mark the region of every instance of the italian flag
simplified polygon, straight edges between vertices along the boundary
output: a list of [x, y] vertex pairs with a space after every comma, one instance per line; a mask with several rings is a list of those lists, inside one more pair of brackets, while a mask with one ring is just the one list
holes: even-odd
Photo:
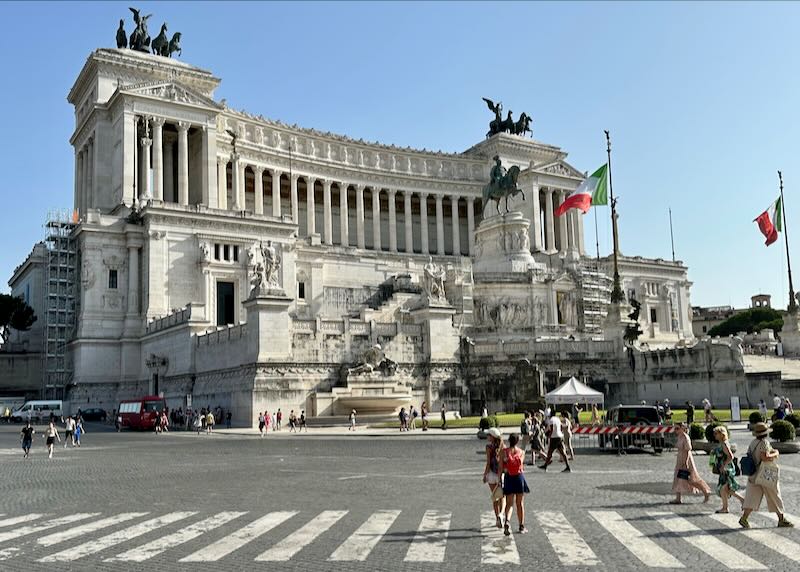
[[768, 246], [776, 241], [778, 237], [778, 233], [782, 231], [782, 201], [780, 197], [775, 201], [762, 213], [753, 221], [758, 223], [759, 229], [766, 238], [765, 246]]
[[575, 208], [579, 208], [584, 214], [589, 211], [590, 206], [597, 205], [608, 205], [607, 180], [608, 165], [604, 164], [599, 168], [590, 176], [582, 182], [578, 188], [558, 207], [554, 213], [555, 216], [561, 216], [570, 209]]

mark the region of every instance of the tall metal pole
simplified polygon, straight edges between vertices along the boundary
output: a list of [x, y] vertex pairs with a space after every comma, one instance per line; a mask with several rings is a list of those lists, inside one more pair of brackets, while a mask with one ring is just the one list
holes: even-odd
[[673, 226], [671, 212], [671, 206], [669, 209], [670, 235], [671, 241], [672, 258], [672, 261], [675, 262], [675, 254], [674, 243]]
[[783, 221], [783, 228], [786, 250], [789, 287], [789, 303], [787, 309], [788, 313], [795, 314], [798, 308], [793, 287], [788, 238], [786, 219], [786, 214], [783, 187], [782, 173], [779, 169], [778, 171], [780, 191], [781, 209]]
[[608, 171], [609, 183], [609, 188], [611, 200], [612, 232], [613, 238], [613, 284], [610, 299], [612, 303], [619, 303], [624, 301], [624, 295], [621, 286], [618, 265], [618, 258], [619, 248], [617, 218], [616, 207], [616, 200], [614, 196], [613, 189], [611, 163], [611, 151], [610, 134], [608, 130], [604, 130], [607, 141]]
[[597, 209], [593, 209], [594, 213], [595, 232], [596, 238], [596, 248], [597, 268], [597, 272], [599, 272], [600, 257], [599, 248], [599, 235], [598, 228]]

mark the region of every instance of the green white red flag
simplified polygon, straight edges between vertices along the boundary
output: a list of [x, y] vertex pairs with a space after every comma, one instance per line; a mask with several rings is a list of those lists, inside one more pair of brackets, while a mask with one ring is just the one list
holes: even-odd
[[591, 206], [602, 205], [608, 205], [607, 181], [608, 177], [608, 165], [604, 164], [580, 184], [578, 188], [558, 207], [554, 213], [555, 216], [561, 216], [570, 209], [574, 208], [578, 208], [585, 214]]
[[758, 225], [759, 229], [766, 238], [765, 245], [768, 246], [776, 241], [778, 237], [778, 233], [782, 231], [782, 200], [779, 196], [769, 207], [754, 220]]

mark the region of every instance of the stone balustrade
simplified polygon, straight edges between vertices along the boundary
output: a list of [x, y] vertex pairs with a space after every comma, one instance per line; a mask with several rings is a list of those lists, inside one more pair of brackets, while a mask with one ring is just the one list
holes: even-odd
[[146, 334], [152, 334], [177, 325], [189, 322], [192, 315], [192, 308], [190, 303], [185, 308], [179, 309], [165, 316], [149, 321], [146, 326]]
[[508, 359], [518, 359], [524, 357], [531, 359], [541, 356], [559, 359], [578, 356], [599, 358], [610, 357], [616, 352], [615, 342], [603, 340], [573, 340], [561, 339], [544, 341], [528, 340], [516, 340], [505, 342], [501, 341], [495, 342], [477, 342], [474, 348], [475, 354], [480, 357], [497, 356], [504, 357]]
[[196, 343], [198, 347], [204, 346], [218, 345], [233, 342], [237, 342], [247, 337], [247, 324], [234, 325], [225, 327], [221, 327], [216, 330], [198, 334], [196, 336]]

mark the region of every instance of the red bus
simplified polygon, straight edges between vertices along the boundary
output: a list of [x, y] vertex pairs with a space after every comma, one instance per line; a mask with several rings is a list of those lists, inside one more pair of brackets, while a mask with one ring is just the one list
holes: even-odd
[[119, 406], [118, 413], [122, 419], [122, 428], [145, 430], [153, 430], [157, 416], [166, 409], [166, 402], [164, 398], [156, 396], [146, 396], [138, 399], [128, 400], [122, 401]]

